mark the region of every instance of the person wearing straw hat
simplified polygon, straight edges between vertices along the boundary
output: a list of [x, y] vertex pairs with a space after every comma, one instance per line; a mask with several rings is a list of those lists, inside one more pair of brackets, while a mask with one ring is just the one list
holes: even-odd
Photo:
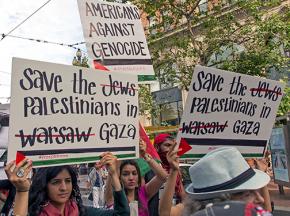
[[221, 147], [210, 152], [189, 168], [189, 172], [191, 180], [191, 184], [186, 189], [188, 196], [186, 201], [179, 205], [171, 208], [171, 204], [170, 199], [172, 198], [174, 191], [172, 188], [178, 171], [178, 157], [172, 157], [171, 154], [176, 154], [178, 150], [171, 150], [167, 155], [171, 155], [168, 159], [171, 167], [171, 169], [163, 195], [160, 201], [159, 212], [161, 216], [177, 216], [181, 215], [204, 216], [209, 216], [232, 215], [237, 216], [272, 215], [260, 207], [265, 202], [269, 202], [268, 197], [266, 201], [259, 191], [269, 183], [270, 177], [262, 171], [250, 167], [241, 154], [236, 148], [228, 147]]

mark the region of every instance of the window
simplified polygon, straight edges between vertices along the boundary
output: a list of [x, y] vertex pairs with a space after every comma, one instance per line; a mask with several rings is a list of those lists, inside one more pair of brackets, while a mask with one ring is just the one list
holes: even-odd
[[154, 35], [155, 34], [157, 33], [156, 26], [155, 27], [156, 23], [156, 18], [154, 17], [148, 17], [149, 24], [149, 28], [150, 34]]
[[169, 19], [168, 15], [169, 15], [168, 11], [163, 11], [162, 14], [163, 19], [163, 23], [164, 31], [166, 31], [170, 30], [170, 23], [168, 19]]
[[160, 116], [161, 124], [168, 125], [179, 125], [181, 119], [182, 113], [182, 102], [180, 101], [176, 101], [178, 102], [173, 102], [160, 105], [160, 112], [161, 110]]
[[206, 13], [208, 10], [208, 1], [206, 0], [201, 0], [198, 6], [200, 14], [201, 13]]

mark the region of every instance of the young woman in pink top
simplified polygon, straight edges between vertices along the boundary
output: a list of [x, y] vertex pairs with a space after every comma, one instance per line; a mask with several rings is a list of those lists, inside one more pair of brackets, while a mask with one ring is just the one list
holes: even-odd
[[[160, 188], [165, 182], [167, 178], [167, 172], [163, 169], [161, 165], [156, 162], [150, 155], [146, 153], [146, 144], [142, 141], [140, 141], [140, 156], [142, 156], [154, 172], [156, 176], [150, 180], [147, 184], [142, 184], [140, 168], [139, 167], [135, 160], [126, 160], [121, 162], [120, 169], [120, 181], [126, 194], [127, 198], [129, 204], [137, 200], [138, 206], [138, 216], [149, 216], [148, 207], [148, 201], [158, 192]], [[112, 203], [108, 197], [106, 197], [107, 205]], [[108, 189], [105, 193], [108, 195]]]

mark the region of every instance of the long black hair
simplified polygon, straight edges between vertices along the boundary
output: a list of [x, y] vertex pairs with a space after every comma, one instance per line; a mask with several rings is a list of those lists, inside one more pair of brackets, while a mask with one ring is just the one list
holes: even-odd
[[72, 183], [72, 192], [70, 198], [75, 200], [78, 206], [79, 210], [79, 214], [80, 216], [85, 215], [85, 209], [83, 206], [80, 191], [77, 182], [77, 174], [75, 170], [75, 169], [70, 166], [57, 166], [55, 167], [39, 168], [36, 172], [32, 179], [32, 184], [30, 189], [29, 198], [29, 215], [34, 216], [38, 216], [41, 212], [43, 207], [48, 203], [49, 199], [47, 191], [47, 186], [49, 181], [57, 176], [61, 171], [66, 170], [68, 171], [71, 177]]

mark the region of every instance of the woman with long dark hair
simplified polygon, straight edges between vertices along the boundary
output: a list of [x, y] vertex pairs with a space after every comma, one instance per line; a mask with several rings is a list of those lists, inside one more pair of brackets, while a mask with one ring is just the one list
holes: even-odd
[[[16, 194], [14, 206], [14, 215], [25, 215], [40, 216], [61, 215], [65, 216], [102, 215], [130, 215], [128, 204], [120, 183], [117, 172], [116, 164], [117, 158], [110, 153], [104, 153], [101, 157], [100, 165], [106, 165], [112, 180], [112, 185], [114, 189], [114, 210], [104, 210], [88, 207], [84, 207], [82, 201], [79, 188], [77, 184], [77, 175], [74, 169], [69, 166], [63, 166], [40, 168], [33, 177], [31, 184], [27, 177], [32, 167], [32, 163], [26, 159], [17, 165], [12, 169], [15, 164], [15, 161], [9, 163], [5, 169], [9, 179], [16, 188]], [[23, 173], [20, 175], [20, 170]]]
[[[129, 203], [138, 203], [138, 216], [149, 216], [148, 206], [148, 202], [159, 190], [159, 189], [166, 180], [167, 174], [160, 164], [157, 163], [150, 155], [146, 153], [146, 144], [140, 139], [139, 150], [140, 148], [140, 154], [148, 164], [155, 173], [155, 177], [150, 180], [147, 184], [142, 185], [141, 178], [141, 173], [138, 165], [135, 160], [125, 160], [121, 162], [120, 169], [120, 180], [126, 194]], [[107, 199], [107, 204], [111, 204], [108, 198]], [[108, 190], [104, 193], [109, 195]]]

